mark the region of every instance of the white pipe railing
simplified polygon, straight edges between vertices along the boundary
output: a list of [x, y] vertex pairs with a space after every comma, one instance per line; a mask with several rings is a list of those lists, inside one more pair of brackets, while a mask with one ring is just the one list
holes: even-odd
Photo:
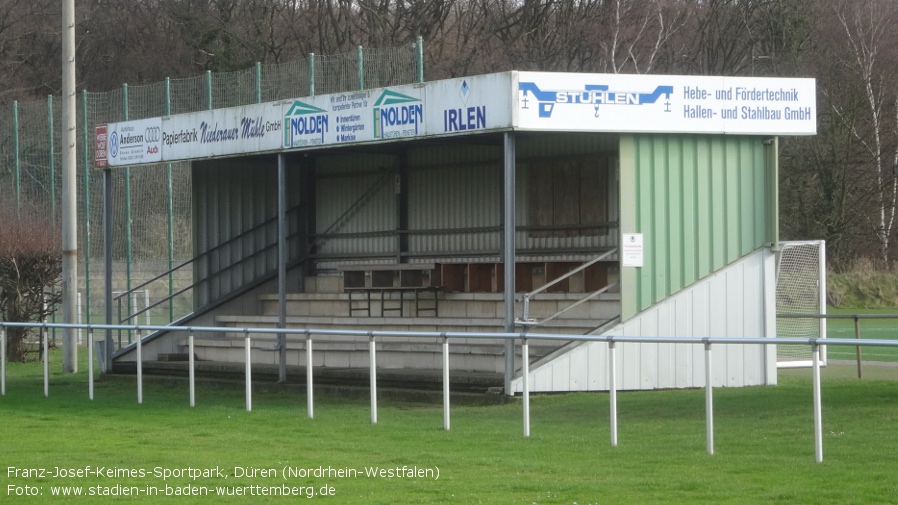
[[[443, 348], [443, 388], [444, 402], [443, 422], [445, 430], [449, 430], [449, 369], [448, 348], [450, 339], [501, 339], [520, 340], [525, 364], [522, 370], [523, 388], [523, 432], [525, 437], [530, 436], [530, 423], [528, 339], [535, 338], [546, 340], [604, 342], [608, 344], [609, 387], [611, 446], [618, 445], [616, 343], [643, 343], [703, 345], [705, 350], [706, 430], [708, 454], [714, 454], [713, 413], [713, 383], [711, 354], [712, 344], [733, 345], [811, 345], [813, 357], [813, 387], [815, 458], [817, 462], [823, 462], [823, 454], [820, 361], [821, 348], [827, 346], [847, 346], [898, 347], [898, 340], [810, 338], [712, 337], [652, 337], [593, 335], [575, 335], [526, 333], [408, 332], [273, 328], [237, 328], [178, 326], [81, 325], [49, 323], [20, 323], [0, 322], [0, 343], [3, 349], [0, 371], [0, 395], [6, 395], [6, 349], [7, 327], [41, 328], [44, 357], [44, 395], [49, 396], [49, 370], [47, 328], [85, 328], [88, 332], [89, 343], [93, 342], [93, 332], [99, 330], [133, 330], [138, 333], [161, 330], [187, 332], [190, 355], [188, 362], [190, 378], [190, 406], [194, 405], [194, 380], [193, 337], [194, 333], [232, 331], [243, 332], [245, 338], [246, 410], [252, 412], [252, 362], [250, 334], [273, 334], [301, 335], [306, 337], [306, 350], [308, 405], [308, 416], [313, 419], [312, 380], [313, 376], [312, 335], [325, 336], [350, 336], [367, 337], [369, 341], [371, 408], [371, 423], [377, 424], [377, 383], [376, 344], [378, 338], [417, 338], [436, 339]], [[93, 400], [93, 362], [88, 372], [89, 396]], [[138, 404], [142, 401], [142, 374], [138, 373]], [[140, 353], [142, 345], [140, 339], [129, 347]], [[138, 362], [137, 369], [139, 373], [142, 365]]]
[[713, 392], [712, 365], [711, 344], [706, 342], [704, 345], [705, 351], [705, 370], [706, 414], [706, 447], [709, 455], [714, 455], [714, 449], [713, 414]]
[[189, 384], [189, 403], [190, 407], [195, 407], [195, 364], [194, 341], [194, 335], [190, 334], [188, 337], [188, 352]]
[[307, 336], [306, 343], [306, 369], [307, 391], [307, 415], [309, 419], [314, 419], [313, 392], [313, 340], [311, 334]]
[[6, 392], [6, 361], [7, 363], [6, 354], [6, 328], [2, 328], [0, 331], [0, 395], [5, 396]]
[[92, 400], [94, 399], [94, 369], [93, 362], [94, 364], [93, 347], [93, 332], [89, 329], [87, 333], [88, 335], [88, 381], [89, 399]]

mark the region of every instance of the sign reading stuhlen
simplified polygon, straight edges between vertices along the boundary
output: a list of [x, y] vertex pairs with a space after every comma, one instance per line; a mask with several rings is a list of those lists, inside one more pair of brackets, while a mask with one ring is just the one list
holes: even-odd
[[816, 88], [814, 79], [806, 78], [719, 77], [707, 76], [592, 74], [518, 72], [518, 128], [545, 131], [597, 131], [620, 132], [785, 135], [810, 135], [816, 133]]

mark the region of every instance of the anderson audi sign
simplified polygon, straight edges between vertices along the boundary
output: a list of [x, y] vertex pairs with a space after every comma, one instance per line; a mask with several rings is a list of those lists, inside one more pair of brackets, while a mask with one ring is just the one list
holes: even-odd
[[528, 131], [682, 133], [770, 135], [807, 135], [816, 134], [816, 96], [814, 79], [552, 73], [512, 71], [416, 84], [330, 94], [95, 126], [95, 166], [110, 167], [330, 147], [342, 145], [397, 141], [427, 137], [460, 135], [490, 131], [524, 130]]

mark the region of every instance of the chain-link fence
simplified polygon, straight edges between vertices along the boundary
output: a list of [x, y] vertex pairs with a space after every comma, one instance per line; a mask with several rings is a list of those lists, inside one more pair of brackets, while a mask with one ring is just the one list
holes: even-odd
[[[420, 38], [417, 44], [385, 49], [360, 49], [350, 53], [325, 56], [310, 55], [308, 59], [280, 64], [255, 66], [241, 71], [217, 73], [128, 87], [102, 92], [81, 92], [78, 108], [78, 135], [77, 188], [80, 290], [82, 294], [83, 323], [103, 321], [103, 173], [93, 169], [94, 125], [301, 97], [410, 83], [421, 79]], [[114, 291], [126, 291], [192, 257], [191, 187], [190, 164], [183, 162], [116, 169], [112, 171], [111, 212], [113, 231]], [[11, 212], [35, 212], [53, 217], [55, 225], [60, 223], [62, 105], [51, 96], [45, 101], [16, 103], [0, 108], [0, 199]], [[163, 324], [189, 311], [191, 307], [164, 306], [154, 314], [154, 324]], [[167, 292], [147, 293], [152, 300], [168, 297], [178, 284], [190, 284], [191, 278], [182, 274], [162, 284]], [[127, 301], [122, 309], [131, 312], [133, 304]]]

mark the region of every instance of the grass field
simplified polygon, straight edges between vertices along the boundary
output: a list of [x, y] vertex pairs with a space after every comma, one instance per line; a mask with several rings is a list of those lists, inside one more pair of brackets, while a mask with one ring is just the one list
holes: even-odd
[[[254, 412], [245, 412], [242, 386], [200, 386], [195, 409], [188, 408], [184, 382], [145, 384], [143, 405], [137, 405], [133, 380], [98, 381], [94, 401], [88, 401], [85, 373], [63, 376], [54, 354], [49, 398], [44, 398], [41, 364], [10, 364], [6, 396], [0, 398], [0, 444], [5, 465], [0, 500], [5, 503], [293, 503], [307, 498], [275, 496], [160, 496], [166, 492], [224, 488], [248, 493], [313, 486], [316, 501], [345, 504], [456, 503], [460, 504], [779, 503], [898, 503], [898, 434], [898, 382], [835, 378], [826, 368], [823, 387], [824, 463], [814, 463], [812, 396], [808, 370], [783, 372], [778, 386], [715, 390], [716, 455], [705, 453], [704, 392], [700, 390], [620, 393], [619, 398], [619, 447], [609, 446], [607, 394], [571, 394], [533, 397], [531, 438], [522, 437], [521, 404], [452, 408], [452, 430], [443, 432], [441, 406], [381, 403], [378, 425], [370, 424], [368, 401], [316, 397], [316, 419], [305, 417], [305, 396], [258, 386], [254, 391]], [[358, 469], [357, 476], [284, 477], [284, 468], [313, 469]], [[163, 477], [162, 473], [184, 468], [220, 468], [229, 477]], [[366, 476], [365, 469], [391, 469], [416, 466], [434, 476]], [[64, 488], [105, 493], [140, 490], [141, 496], [72, 497], [52, 496]], [[136, 476], [77, 475], [87, 467], [111, 472], [136, 472]], [[57, 467], [67, 470], [71, 477], [52, 476]], [[145, 497], [146, 490], [156, 488], [161, 495]], [[33, 475], [34, 469], [47, 469], [43, 477]], [[248, 476], [252, 469], [274, 469]], [[27, 492], [43, 493], [32, 497], [16, 495]]]
[[[898, 339], [898, 318], [893, 319], [860, 319], [860, 337], [864, 339]], [[851, 339], [855, 338], [855, 328], [853, 319], [836, 319], [832, 318], [827, 320], [827, 337], [832, 338], [840, 338]], [[898, 348], [892, 347], [861, 347], [862, 359], [872, 361], [881, 361], [898, 362]], [[827, 314], [887, 314], [891, 315], [898, 314], [898, 308], [879, 308], [875, 309], [855, 308], [834, 308], [830, 307]], [[833, 346], [827, 348], [828, 359], [856, 359], [856, 347]]]

